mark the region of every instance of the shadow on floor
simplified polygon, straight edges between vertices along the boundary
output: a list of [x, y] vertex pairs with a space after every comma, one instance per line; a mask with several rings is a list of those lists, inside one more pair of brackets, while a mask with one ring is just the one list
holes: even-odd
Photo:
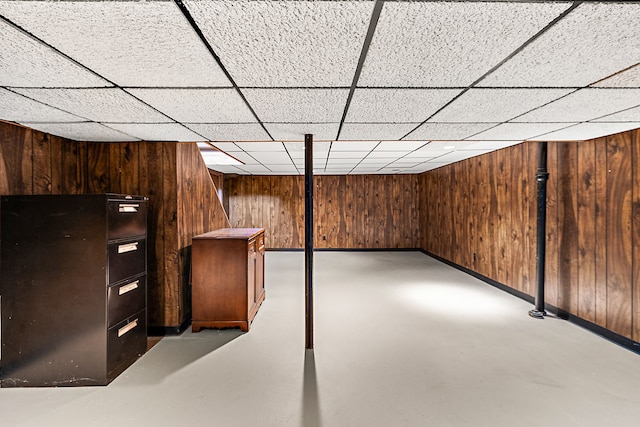
[[302, 425], [306, 427], [320, 427], [321, 423], [319, 405], [319, 399], [317, 383], [314, 351], [307, 349], [305, 352], [304, 366], [303, 389], [302, 416]]

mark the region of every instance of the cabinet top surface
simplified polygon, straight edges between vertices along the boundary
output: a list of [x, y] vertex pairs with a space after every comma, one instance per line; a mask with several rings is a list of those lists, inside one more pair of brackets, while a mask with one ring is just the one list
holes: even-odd
[[194, 240], [199, 239], [249, 239], [255, 237], [264, 232], [264, 228], [223, 228], [195, 236], [193, 238]]

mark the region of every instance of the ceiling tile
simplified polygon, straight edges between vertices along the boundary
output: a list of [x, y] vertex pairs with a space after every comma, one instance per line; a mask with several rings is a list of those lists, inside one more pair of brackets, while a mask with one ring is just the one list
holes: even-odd
[[130, 93], [172, 118], [180, 122], [193, 123], [256, 123], [255, 118], [235, 89], [127, 89]]
[[356, 89], [350, 105], [346, 120], [347, 122], [376, 123], [412, 123], [424, 121], [460, 93], [460, 89], [369, 89]]
[[256, 122], [252, 123], [192, 123], [184, 122], [186, 126], [211, 141], [266, 141], [271, 140], [260, 124]]
[[396, 159], [405, 155], [409, 153], [406, 151], [382, 151], [375, 149], [377, 150], [372, 151], [367, 157], [367, 159], [376, 159], [385, 158]]
[[253, 157], [259, 162], [265, 164], [292, 164], [291, 158], [289, 156], [285, 151], [252, 151], [247, 153]]
[[286, 152], [285, 147], [282, 142], [276, 141], [277, 142], [268, 141], [263, 142], [237, 142], [236, 145], [248, 152]]
[[376, 147], [381, 141], [333, 141], [331, 145], [331, 152], [340, 151], [354, 151], [358, 152], [363, 151], [370, 151]]
[[640, 65], [637, 65], [627, 70], [622, 72], [621, 72], [601, 81], [596, 83], [591, 86], [593, 87], [613, 87], [624, 88], [622, 87], [640, 88]]
[[3, 21], [0, 20], [0, 53], [0, 86], [27, 87], [90, 87], [111, 86], [111, 84], [56, 52], [49, 47], [35, 40], [30, 36]]
[[237, 167], [241, 169], [252, 174], [257, 174], [255, 175], [264, 174], [269, 174], [270, 170], [266, 167], [263, 165], [243, 165]]
[[451, 163], [456, 162], [487, 153], [494, 150], [462, 150], [458, 151], [454, 151], [450, 153], [444, 155], [437, 158], [437, 161], [442, 162], [446, 162]]
[[0, 88], [0, 119], [22, 123], [31, 122], [73, 122], [84, 121], [84, 119], [79, 117], [30, 99], [5, 89]]
[[489, 128], [493, 127], [498, 123], [438, 123], [428, 122], [423, 124], [417, 129], [405, 138], [407, 140], [461, 140], [472, 136]]
[[523, 140], [566, 127], [577, 123], [504, 123], [466, 139], [476, 141], [504, 141]]
[[247, 153], [243, 151], [235, 151], [233, 152], [228, 152], [228, 155], [238, 160], [244, 164], [247, 165], [253, 165], [260, 164], [260, 162], [254, 158], [254, 157]]
[[588, 121], [623, 110], [640, 105], [640, 89], [629, 89], [623, 90], [617, 89], [589, 88], [577, 91], [565, 97], [517, 118], [517, 122], [554, 122], [560, 119], [564, 122], [571, 122]]
[[601, 118], [592, 121], [596, 122], [640, 122], [640, 107], [636, 107], [625, 110], [609, 115], [607, 115]]
[[536, 138], [536, 140], [545, 141], [578, 140], [587, 140], [609, 135], [634, 129], [640, 128], [640, 121], [633, 123], [583, 123], [557, 131], [542, 135]]
[[275, 123], [339, 123], [342, 117], [344, 108], [348, 93], [347, 89], [243, 89], [243, 93], [261, 121]]
[[159, 123], [155, 124], [143, 123], [138, 123], [134, 124], [128, 123], [111, 123], [104, 126], [106, 126], [145, 141], [178, 141], [191, 142], [202, 141], [203, 138], [181, 125], [176, 123]]
[[242, 148], [238, 147], [235, 143], [231, 142], [214, 142], [213, 145], [217, 148], [227, 153], [242, 152]]
[[417, 126], [420, 123], [344, 123], [340, 136], [340, 140], [397, 140], [401, 138]]
[[0, 13], [35, 35], [99, 74], [121, 86], [232, 86], [225, 75], [174, 3], [165, 1], [42, 1], [4, 2], [0, 3]]
[[571, 3], [477, 2], [385, 2], [359, 81], [359, 86], [406, 87], [466, 87], [476, 80], [501, 61], [568, 7]]
[[15, 89], [15, 91], [46, 104], [55, 106], [66, 111], [93, 121], [122, 123], [143, 122], [149, 123], [160, 122], [169, 122], [169, 119], [120, 89], [114, 88], [86, 89], [29, 89]]
[[507, 121], [540, 106], [555, 100], [571, 92], [573, 90], [561, 89], [470, 89], [429, 120], [435, 122], [464, 122], [468, 123], [479, 122], [500, 122]]
[[377, 151], [398, 151], [400, 150], [408, 152], [415, 150], [427, 144], [427, 141], [383, 141], [374, 149]]
[[361, 159], [365, 157], [369, 152], [369, 150], [361, 151], [337, 151], [332, 149], [330, 152], [329, 157], [330, 160], [343, 159]]
[[[609, 4], [584, 2], [582, 4], [492, 74], [480, 83], [484, 86], [505, 86], [574, 87], [586, 86], [637, 63], [640, 56], [640, 46], [637, 42], [640, 37], [640, 28], [637, 24], [640, 19], [640, 4], [633, 2], [613, 2]], [[548, 7], [547, 1], [542, 7]]]
[[363, 157], [357, 158], [337, 158], [329, 157], [327, 164], [328, 165], [338, 166], [342, 167], [346, 167], [346, 165], [352, 165], [352, 167], [359, 163], [362, 158]]
[[227, 174], [246, 174], [248, 173], [243, 170], [238, 168], [238, 167], [231, 165], [206, 165], [212, 170]]
[[503, 141], [490, 141], [470, 142], [468, 146], [456, 148], [458, 150], [495, 150], [504, 148], [519, 144], [523, 142], [522, 140], [508, 141], [501, 140]]
[[373, 6], [373, 1], [328, 1], [318, 2], [296, 1], [211, 1], [187, 0], [186, 4], [208, 40], [238, 85], [263, 87], [284, 86], [312, 87], [325, 86], [350, 86], [367, 30]]
[[78, 141], [116, 142], [128, 141], [135, 141], [138, 139], [109, 128], [98, 123], [85, 122], [83, 123], [29, 123], [29, 127], [43, 132], [62, 137]]
[[331, 140], [335, 138], [339, 127], [339, 123], [297, 123], [293, 124], [289, 123], [265, 123], [265, 126], [273, 138], [277, 140], [288, 141], [304, 141], [305, 134], [312, 134], [315, 142], [317, 140]]

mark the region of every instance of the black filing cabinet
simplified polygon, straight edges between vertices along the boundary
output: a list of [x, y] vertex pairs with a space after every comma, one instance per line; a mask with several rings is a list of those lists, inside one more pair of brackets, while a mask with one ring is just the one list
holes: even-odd
[[146, 197], [111, 194], [90, 195], [58, 195], [2, 196], [0, 200], [0, 275], [1, 321], [0, 350], [0, 386], [8, 387], [106, 385], [146, 351], [146, 263], [147, 201]]

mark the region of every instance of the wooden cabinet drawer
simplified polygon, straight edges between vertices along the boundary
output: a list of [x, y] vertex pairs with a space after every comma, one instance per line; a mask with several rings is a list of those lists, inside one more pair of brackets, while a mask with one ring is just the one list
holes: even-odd
[[109, 284], [116, 283], [129, 277], [138, 275], [146, 272], [146, 239], [137, 239], [139, 240], [126, 241], [108, 244], [108, 260]]
[[123, 321], [108, 329], [107, 336], [107, 372], [111, 373], [115, 370], [123, 365], [127, 365], [138, 356], [144, 354], [146, 350], [146, 310], [142, 310]]
[[111, 327], [125, 319], [129, 316], [145, 308], [146, 298], [146, 275], [125, 281], [117, 285], [110, 286], [107, 291], [108, 293], [107, 299], [108, 309], [108, 327]]
[[146, 233], [146, 203], [136, 200], [120, 200], [118, 201], [110, 201], [108, 205], [108, 239], [112, 240], [145, 235]]

